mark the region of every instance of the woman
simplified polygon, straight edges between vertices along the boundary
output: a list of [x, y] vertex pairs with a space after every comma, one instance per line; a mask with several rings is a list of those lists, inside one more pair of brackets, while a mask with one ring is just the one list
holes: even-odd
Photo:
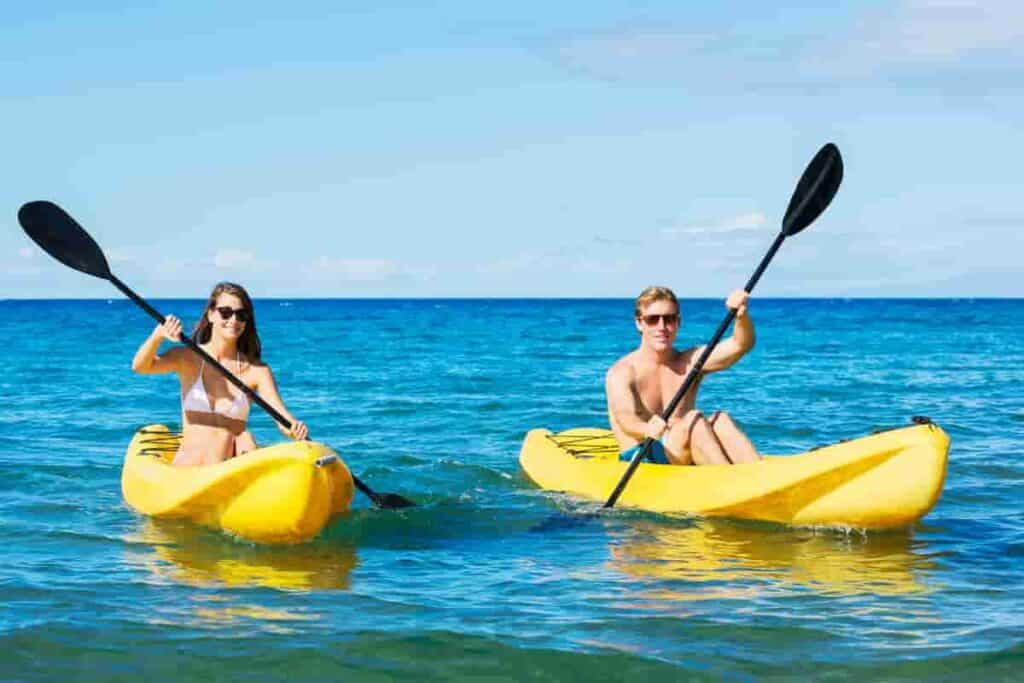
[[[246, 427], [250, 407], [248, 397], [234, 386], [215, 368], [207, 366], [203, 358], [186, 346], [176, 346], [160, 356], [157, 352], [163, 340], [181, 341], [182, 322], [174, 316], [168, 316], [141, 345], [133, 358], [132, 370], [140, 374], [177, 373], [181, 384], [182, 406], [182, 443], [173, 461], [175, 465], [190, 466], [218, 463], [256, 448], [256, 443]], [[279, 425], [282, 433], [299, 441], [309, 435], [306, 425], [292, 416], [283, 405], [271, 369], [260, 360], [261, 347], [250, 297], [240, 285], [223, 281], [214, 287], [192, 338], [206, 353], [230, 370], [247, 386], [255, 391], [293, 424], [289, 432]]]

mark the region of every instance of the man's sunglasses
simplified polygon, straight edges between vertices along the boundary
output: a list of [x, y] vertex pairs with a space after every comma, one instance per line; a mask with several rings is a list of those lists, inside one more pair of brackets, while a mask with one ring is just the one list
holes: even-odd
[[236, 317], [239, 322], [246, 323], [249, 319], [249, 313], [244, 309], [235, 309], [225, 306], [215, 308], [222, 320], [226, 321], [230, 320], [232, 316]]
[[658, 324], [659, 320], [664, 322], [666, 326], [673, 326], [679, 324], [679, 313], [674, 313], [672, 314], [654, 314], [639, 316], [647, 326], [652, 327], [656, 326]]

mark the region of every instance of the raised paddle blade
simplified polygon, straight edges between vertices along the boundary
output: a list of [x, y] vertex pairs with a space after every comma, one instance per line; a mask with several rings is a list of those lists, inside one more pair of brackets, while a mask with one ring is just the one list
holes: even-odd
[[112, 277], [106, 258], [98, 245], [86, 231], [69, 215], [61, 208], [52, 202], [46, 201], [33, 201], [22, 206], [17, 214], [19, 222], [29, 237], [45, 251], [58, 261], [78, 271], [107, 280]]
[[827, 143], [818, 152], [805, 170], [792, 196], [782, 223], [782, 232], [788, 236], [795, 235], [810, 225], [825, 209], [832, 201], [841, 183], [843, 176], [843, 161], [838, 148], [832, 143]]

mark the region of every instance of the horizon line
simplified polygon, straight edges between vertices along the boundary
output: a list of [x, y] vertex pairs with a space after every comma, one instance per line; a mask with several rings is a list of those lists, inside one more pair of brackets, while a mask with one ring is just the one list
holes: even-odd
[[[635, 296], [576, 296], [570, 295], [532, 296], [528, 295], [518, 296], [281, 296], [252, 296], [254, 301], [378, 301], [386, 300], [407, 301], [575, 301], [611, 301], [634, 300]], [[754, 300], [915, 300], [980, 300], [1009, 301], [1024, 300], [1024, 296], [962, 295], [895, 295], [885, 296], [843, 295], [797, 296], [780, 295], [750, 297]], [[43, 301], [82, 301], [131, 302], [129, 298], [115, 297], [0, 297], [0, 302]], [[178, 300], [204, 301], [206, 296], [153, 296], [146, 299], [155, 301]], [[725, 298], [718, 296], [680, 296], [680, 300], [705, 300], [716, 301]]]

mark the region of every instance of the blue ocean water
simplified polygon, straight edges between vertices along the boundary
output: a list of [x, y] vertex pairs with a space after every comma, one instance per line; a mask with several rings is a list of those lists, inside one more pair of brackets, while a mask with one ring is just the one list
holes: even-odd
[[[613, 511], [584, 523], [535, 531], [553, 513], [593, 512], [595, 505], [536, 490], [517, 469], [518, 449], [528, 428], [604, 425], [603, 372], [637, 342], [628, 300], [263, 300], [256, 305], [265, 352], [289, 406], [372, 487], [412, 497], [420, 506], [401, 512], [375, 510], [359, 497], [353, 511], [311, 543], [291, 548], [258, 547], [185, 523], [157, 523], [133, 513], [122, 501], [118, 482], [124, 450], [137, 426], [157, 421], [175, 424], [180, 411], [175, 378], [132, 375], [129, 359], [152, 325], [131, 302], [111, 301], [0, 301], [0, 389], [0, 680], [347, 680], [759, 680], [763, 679], [1018, 680], [1024, 661], [1024, 345], [1021, 300], [753, 300], [759, 344], [736, 368], [705, 380], [698, 407], [731, 411], [765, 453], [795, 452], [929, 416], [953, 438], [946, 488], [936, 508], [912, 530], [867, 534]], [[721, 301], [684, 301], [680, 345], [705, 341], [725, 313]], [[254, 410], [251, 427], [262, 444], [278, 438], [270, 419]], [[158, 301], [158, 309], [193, 319], [201, 301]]]

